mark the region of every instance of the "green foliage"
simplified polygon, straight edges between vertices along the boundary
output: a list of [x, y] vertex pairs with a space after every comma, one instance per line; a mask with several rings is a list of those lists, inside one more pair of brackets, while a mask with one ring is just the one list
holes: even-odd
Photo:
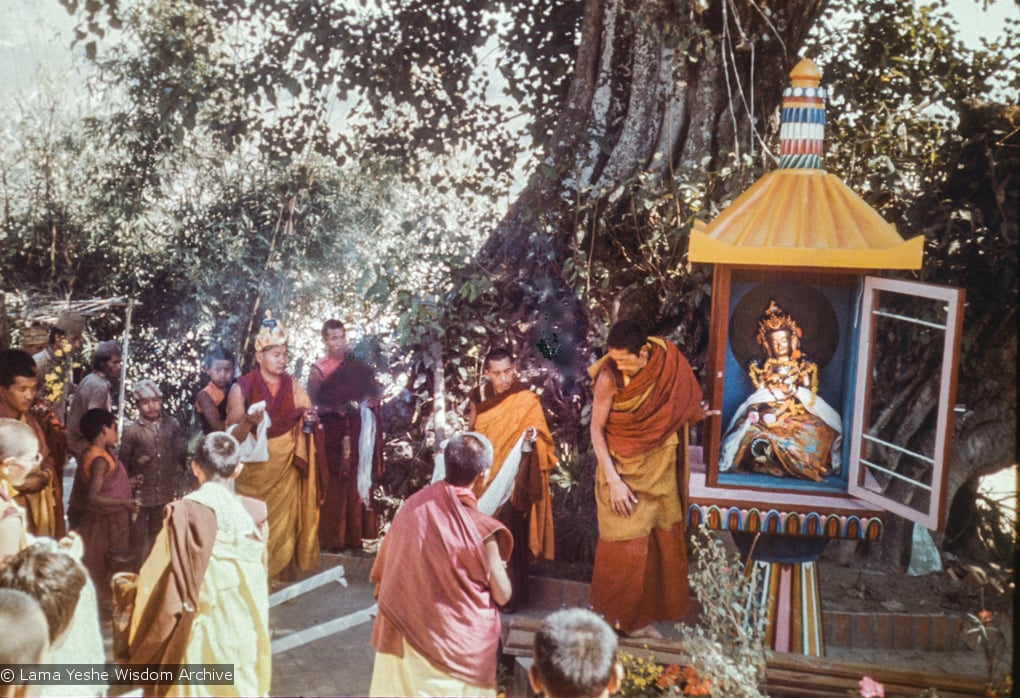
[[1007, 646], [1006, 638], [1002, 630], [993, 623], [993, 615], [988, 609], [983, 609], [977, 614], [967, 613], [971, 627], [965, 632], [969, 635], [973, 635], [979, 648], [983, 651], [986, 661], [986, 695], [997, 696], [1010, 694], [1011, 680], [1009, 674], [1005, 673], [1000, 676], [998, 672], [1000, 662]]
[[[956, 403], [967, 406], [955, 421], [953, 482], [962, 483], [982, 467], [1012, 463], [1015, 447], [1015, 406], [1018, 194], [1015, 184], [1020, 116], [1015, 106], [1020, 86], [1014, 66], [1020, 57], [1016, 20], [999, 28], [1000, 40], [973, 48], [961, 42], [946, 3], [940, 0], [923, 4], [848, 0], [831, 6], [814, 32], [808, 54], [817, 56], [829, 94], [826, 165], [881, 212], [905, 239], [923, 234], [926, 241], [924, 269], [910, 276], [929, 282], [964, 287], [967, 297]], [[934, 428], [933, 397], [925, 393], [942, 354], [937, 342], [931, 342], [918, 353], [908, 354], [895, 344], [888, 348], [871, 400], [884, 408], [889, 428], [898, 430], [892, 441], [925, 447]], [[882, 544], [883, 556], [900, 565], [900, 546], [909, 545], [910, 528], [892, 520]], [[915, 304], [902, 310], [919, 317], [932, 309]]]
[[690, 537], [694, 569], [690, 574], [691, 587], [702, 609], [699, 625], [692, 627], [679, 624], [692, 664], [711, 685], [711, 696], [762, 696], [759, 688], [765, 677], [765, 638], [766, 618], [759, 586], [760, 578], [756, 567], [745, 569], [744, 564], [736, 554], [728, 552], [719, 539], [708, 529], [701, 527]]
[[[250, 335], [265, 309], [271, 309], [292, 331], [298, 373], [319, 350], [317, 326], [325, 316], [340, 316], [358, 332], [371, 332], [410, 349], [444, 337], [436, 311], [442, 299], [455, 293], [451, 270], [471, 267], [470, 255], [493, 212], [479, 198], [465, 203], [452, 192], [399, 180], [391, 163], [364, 161], [341, 168], [328, 160], [309, 160], [302, 165], [280, 166], [251, 149], [229, 153], [201, 131], [188, 133], [189, 147], [175, 150], [173, 168], [160, 168], [160, 185], [146, 184], [153, 198], [132, 199], [110, 194], [109, 181], [132, 159], [109, 146], [105, 136], [79, 126], [53, 102], [46, 110], [25, 113], [0, 127], [0, 172], [5, 183], [2, 235], [6, 244], [0, 265], [7, 291], [19, 289], [38, 300], [63, 297], [126, 296], [140, 303], [134, 313], [129, 381], [151, 375], [172, 392], [167, 403], [182, 419], [190, 417], [190, 400], [201, 383], [198, 361], [212, 343], [234, 350], [247, 367]], [[90, 330], [105, 337], [122, 333], [122, 318]], [[488, 293], [481, 270], [475, 293]], [[389, 359], [377, 350], [375, 358], [384, 365]], [[437, 160], [436, 171], [450, 165]]]
[[[518, 355], [526, 379], [538, 384], [555, 433], [574, 452], [588, 440], [582, 407], [589, 399], [582, 372], [609, 316], [636, 315], [680, 344], [698, 370], [703, 366], [709, 306], [709, 270], [686, 262], [686, 240], [694, 217], [710, 220], [762, 172], [767, 157], [750, 158], [727, 122], [754, 117], [754, 137], [769, 138], [761, 93], [745, 103], [719, 78], [692, 87], [684, 108], [716, 117], [693, 124], [682, 152], [633, 154], [619, 182], [580, 177], [580, 169], [605, 167], [634, 89], [631, 66], [608, 65], [612, 117], [604, 124], [576, 121], [581, 155], [543, 157], [531, 181], [552, 194], [522, 201], [531, 215], [504, 247], [479, 248], [500, 217], [502, 197], [524, 161], [548, 143], [563, 113], [585, 3], [580, 0], [366, 0], [357, 3], [328, 0], [138, 0], [59, 0], [79, 19], [78, 42], [98, 69], [91, 84], [105, 106], [79, 121], [52, 99], [0, 125], [0, 179], [4, 200], [0, 266], [6, 288], [60, 296], [125, 295], [142, 301], [133, 318], [139, 343], [131, 372], [154, 373], [181, 388], [176, 404], [185, 411], [198, 356], [214, 341], [244, 352], [246, 335], [268, 307], [297, 329], [297, 353], [307, 360], [317, 351], [316, 326], [328, 314], [356, 320], [362, 332], [379, 337], [396, 379], [418, 399], [408, 417], [406, 462], [423, 463], [436, 357], [443, 360], [451, 410], [479, 377], [479, 349], [505, 343]], [[967, 286], [974, 347], [1001, 347], [992, 365], [981, 351], [967, 352], [971, 375], [1001, 376], [1011, 336], [1015, 371], [1016, 189], [1008, 169], [1015, 163], [1015, 120], [986, 118], [973, 99], [1016, 99], [1016, 39], [974, 51], [958, 42], [944, 5], [842, 0], [831, 5], [808, 48], [823, 67], [830, 95], [828, 165], [909, 236], [922, 232], [930, 239], [925, 279]], [[668, 5], [669, 17], [643, 16], [650, 4], [628, 3], [612, 44], [625, 56], [638, 32], [660, 31], [677, 81], [712, 75], [721, 60], [729, 78], [751, 75], [772, 95], [779, 68], [748, 65], [782, 42], [784, 55], [796, 52], [801, 38], [785, 35], [797, 4], [695, 3]], [[593, 513], [586, 487], [561, 489], [571, 511]], [[585, 455], [568, 464], [576, 481], [593, 461]], [[971, 315], [981, 309], [1004, 310], [996, 320]], [[123, 328], [111, 320], [100, 330], [113, 336]]]
[[598, 537], [598, 528], [594, 502], [595, 474], [597, 465], [592, 450], [580, 452], [566, 443], [559, 448], [557, 466], [550, 476], [555, 526], [556, 559], [563, 562], [593, 563]]
[[[127, 84], [127, 108], [121, 119], [159, 152], [181, 144], [185, 131], [201, 126], [229, 151], [251, 142], [275, 162], [300, 161], [312, 154], [342, 163], [365, 156], [399, 162], [405, 173], [416, 174], [419, 167], [457, 152], [466, 153], [478, 166], [446, 182], [463, 194], [502, 191], [522, 149], [513, 120], [521, 110], [534, 117], [532, 132], [544, 134], [565, 90], [581, 3], [538, 0], [524, 3], [489, 0], [379, 0], [340, 4], [331, 0], [306, 0], [297, 7], [288, 0], [166, 0], [125, 5], [114, 0], [83, 3], [59, 0], [78, 20], [77, 39], [106, 74]], [[513, 101], [490, 98], [504, 89], [492, 82], [501, 76]]]
[[[694, 266], [687, 262], [687, 242], [694, 218], [711, 219], [730, 203], [722, 197], [735, 181], [750, 184], [759, 173], [750, 157], [729, 153], [723, 159], [726, 164], [714, 170], [708, 157], [703, 158], [701, 170], [678, 170], [666, 179], [644, 171], [621, 185], [630, 189], [624, 216], [617, 216], [611, 210], [599, 211], [599, 200], [591, 200], [579, 209], [579, 215], [589, 218], [598, 235], [587, 235], [588, 250], [576, 245], [564, 265], [564, 276], [595, 318], [612, 307], [616, 316], [640, 319], [653, 333], [667, 335], [681, 347], [699, 371], [707, 344], [711, 278], [711, 269], [703, 265]], [[607, 330], [606, 323], [596, 322], [600, 329]]]
[[[1015, 26], [1007, 25], [1006, 43], [974, 50], [962, 43], [944, 0], [937, 0], [922, 4], [867, 0], [848, 0], [831, 5], [816, 28], [814, 48], [824, 74], [823, 81], [829, 92], [826, 167], [840, 176], [891, 219], [899, 218], [919, 192], [945, 178], [948, 164], [946, 146], [960, 141], [955, 129], [964, 100], [1001, 98], [1015, 102], [1020, 84], [1012, 67], [1019, 56]], [[1012, 76], [1008, 84], [1000, 85], [1003, 77]]]

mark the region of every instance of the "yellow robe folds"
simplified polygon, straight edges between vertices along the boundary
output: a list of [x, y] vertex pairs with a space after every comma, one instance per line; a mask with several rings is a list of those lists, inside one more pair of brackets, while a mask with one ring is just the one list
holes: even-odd
[[369, 696], [443, 696], [449, 698], [472, 697], [495, 697], [497, 693], [496, 689], [473, 685], [446, 673], [434, 666], [403, 639], [403, 657], [380, 652], [376, 653], [369, 692]]
[[530, 390], [521, 390], [506, 398], [497, 405], [478, 414], [475, 421], [474, 429], [488, 438], [492, 444], [494, 452], [493, 462], [485, 487], [489, 486], [495, 478], [523, 432], [529, 427], [535, 427], [539, 435], [535, 445], [545, 497], [533, 504], [529, 519], [529, 550], [535, 559], [553, 559], [555, 548], [551, 496], [549, 492], [550, 475], [556, 464], [555, 446], [542, 409], [538, 396]]
[[[606, 440], [615, 469], [637, 499], [633, 513], [627, 517], [617, 516], [612, 509], [609, 487], [601, 467], [596, 470], [596, 497], [599, 527], [599, 537], [593, 569], [590, 599], [592, 608], [615, 627], [627, 634], [659, 620], [678, 620], [687, 613], [689, 598], [684, 522], [684, 502], [688, 475], [686, 457], [686, 426], [701, 417], [701, 392], [690, 366], [674, 345], [657, 337], [649, 337], [649, 362], [623, 387], [617, 368], [605, 357], [588, 369], [594, 383], [602, 371], [609, 371], [617, 386], [605, 427]], [[677, 435], [683, 429], [684, 441]], [[677, 454], [682, 444], [685, 453]]]
[[[268, 548], [270, 577], [275, 576], [284, 570], [292, 559], [304, 570], [318, 569], [320, 562], [318, 531], [319, 512], [314, 439], [302, 432], [300, 420], [290, 431], [268, 440], [269, 461], [246, 463], [236, 482], [236, 493], [264, 501], [268, 508], [269, 535]], [[307, 392], [295, 382], [293, 386], [295, 407], [312, 407]], [[307, 474], [303, 474], [293, 463], [296, 458], [308, 463]]]
[[[190, 664], [234, 664], [234, 681], [232, 685], [192, 684], [173, 683], [167, 696], [267, 696], [270, 690], [272, 657], [268, 618], [269, 614], [268, 583], [265, 562], [266, 542], [239, 500], [224, 484], [208, 483], [187, 497], [212, 508], [216, 512], [217, 530], [208, 565], [199, 592], [199, 606], [181, 663]], [[137, 579], [137, 589], [130, 629], [130, 638], [147, 631], [139, 623], [152, 593], [171, 560], [170, 538], [164, 525]]]

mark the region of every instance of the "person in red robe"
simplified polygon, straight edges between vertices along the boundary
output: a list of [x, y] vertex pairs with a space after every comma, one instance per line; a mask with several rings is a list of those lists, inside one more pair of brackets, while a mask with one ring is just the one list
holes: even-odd
[[637, 323], [627, 320], [616, 323], [609, 332], [608, 353], [588, 369], [594, 383], [594, 399], [590, 429], [593, 448], [597, 457], [596, 491], [599, 531], [591, 588], [591, 607], [617, 629], [634, 637], [660, 637], [652, 623], [661, 620], [678, 620], [687, 613], [689, 598], [681, 484], [686, 488], [686, 452], [682, 453], [678, 470], [679, 429], [707, 415], [701, 400], [703, 396], [690, 366], [674, 344], [666, 340], [648, 336]]
[[363, 361], [349, 356], [345, 327], [339, 320], [331, 319], [324, 323], [321, 334], [327, 354], [312, 365], [306, 387], [322, 424], [325, 456], [324, 490], [320, 509], [319, 540], [322, 548], [332, 552], [348, 548], [361, 549], [364, 540], [377, 538], [379, 534], [378, 516], [372, 505], [371, 486], [383, 473], [382, 440], [377, 401], [382, 391], [375, 379], [371, 367]]
[[483, 436], [471, 432], [452, 437], [445, 448], [446, 477], [409, 497], [394, 517], [369, 576], [376, 585], [379, 612], [373, 628], [372, 643], [377, 652], [369, 695], [495, 696], [500, 620], [496, 603], [506, 603], [513, 592], [504, 567], [514, 544], [509, 531], [495, 519], [478, 511], [476, 494], [492, 461], [492, 447]]

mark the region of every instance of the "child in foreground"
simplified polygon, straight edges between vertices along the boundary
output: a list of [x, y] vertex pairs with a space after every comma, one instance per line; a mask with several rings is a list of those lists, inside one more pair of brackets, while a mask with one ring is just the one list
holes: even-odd
[[79, 596], [86, 583], [85, 569], [71, 556], [55, 549], [56, 543], [48, 540], [43, 540], [23, 549], [0, 565], [0, 588], [15, 589], [27, 593], [38, 602], [44, 613], [48, 625], [50, 650], [54, 651], [63, 645], [78, 603]]
[[606, 698], [617, 690], [623, 680], [623, 668], [617, 659], [617, 636], [605, 621], [590, 611], [574, 608], [555, 612], [546, 618], [535, 637], [534, 644], [534, 662], [529, 672], [529, 681], [536, 694], [542, 694], [549, 698]]
[[[38, 603], [29, 594], [13, 589], [0, 589], [0, 626], [9, 630], [0, 634], [0, 665], [45, 663], [50, 655], [48, 637], [48, 627], [46, 618]], [[31, 695], [37, 687], [14, 683], [2, 683], [0, 687], [0, 698]], [[9, 632], [10, 628], [17, 628], [17, 632]]]
[[[41, 606], [48, 624], [51, 655], [47, 663], [56, 664], [104, 664], [105, 655], [99, 621], [95, 590], [84, 567], [80, 562], [80, 546], [73, 534], [59, 543], [50, 539], [39, 539], [0, 565], [0, 588], [16, 589], [31, 595]], [[91, 697], [104, 695], [106, 686], [99, 684], [78, 685], [69, 683], [45, 686], [45, 694], [49, 696], [68, 696]]]

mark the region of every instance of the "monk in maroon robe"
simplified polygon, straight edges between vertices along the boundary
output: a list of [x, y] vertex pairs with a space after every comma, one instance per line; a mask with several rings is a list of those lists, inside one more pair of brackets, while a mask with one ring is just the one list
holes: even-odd
[[344, 326], [338, 320], [326, 320], [321, 333], [327, 354], [312, 366], [308, 381], [308, 393], [318, 413], [324, 438], [325, 470], [323, 475], [324, 491], [320, 508], [319, 535], [320, 544], [324, 549], [334, 551], [347, 548], [361, 549], [363, 540], [378, 538], [378, 518], [371, 501], [371, 486], [383, 473], [382, 438], [376, 401], [382, 390], [375, 380], [372, 369], [364, 362], [347, 355], [347, 340]]

